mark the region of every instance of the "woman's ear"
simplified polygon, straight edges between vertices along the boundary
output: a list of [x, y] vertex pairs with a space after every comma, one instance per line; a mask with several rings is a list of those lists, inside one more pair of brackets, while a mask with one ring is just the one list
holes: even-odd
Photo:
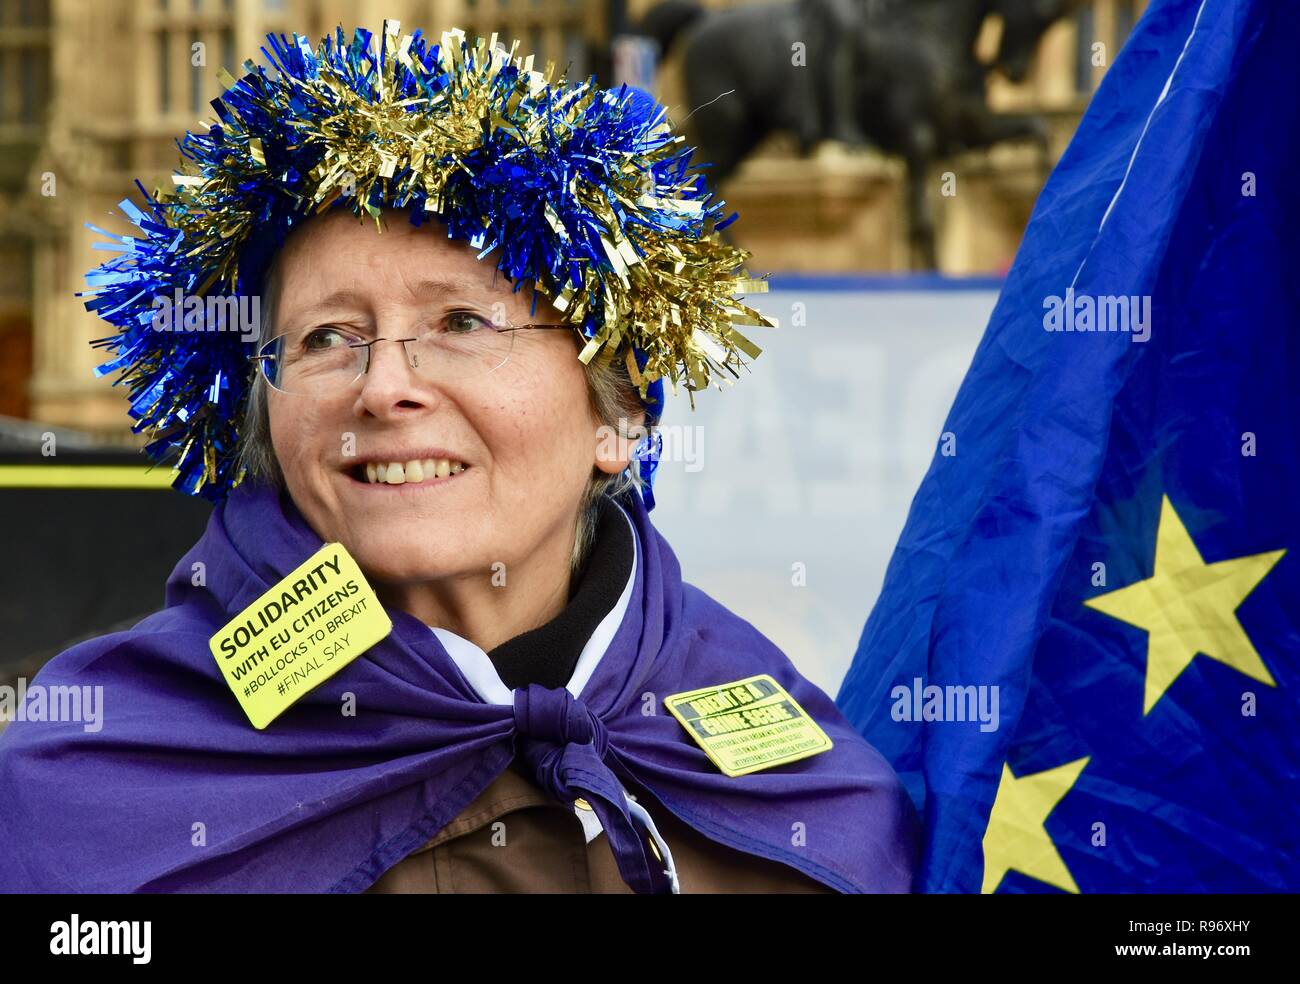
[[628, 467], [637, 446], [646, 435], [645, 413], [642, 409], [632, 419], [620, 418], [618, 428], [603, 424], [597, 427], [594, 466], [606, 474], [617, 475]]

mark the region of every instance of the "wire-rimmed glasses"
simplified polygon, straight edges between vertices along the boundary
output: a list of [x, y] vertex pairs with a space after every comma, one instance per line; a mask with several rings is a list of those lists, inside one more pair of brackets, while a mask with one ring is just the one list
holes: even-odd
[[455, 379], [476, 378], [497, 370], [509, 360], [517, 333], [528, 330], [566, 330], [578, 334], [573, 324], [498, 324], [482, 316], [467, 311], [456, 312], [409, 338], [370, 338], [333, 324], [287, 331], [268, 340], [250, 360], [257, 362], [269, 385], [282, 392], [307, 396], [328, 395], [347, 387], [369, 371], [372, 346], [388, 340], [402, 343], [410, 368], [427, 379], [441, 372]]

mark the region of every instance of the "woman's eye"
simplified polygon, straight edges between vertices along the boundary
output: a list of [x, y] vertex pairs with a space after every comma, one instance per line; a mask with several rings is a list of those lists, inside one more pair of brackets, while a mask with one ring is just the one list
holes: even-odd
[[308, 331], [302, 339], [302, 348], [307, 351], [316, 351], [346, 345], [349, 338], [337, 328], [329, 327], [320, 327]]
[[450, 313], [447, 319], [448, 331], [452, 333], [465, 334], [491, 327], [491, 322], [480, 316], [468, 311]]

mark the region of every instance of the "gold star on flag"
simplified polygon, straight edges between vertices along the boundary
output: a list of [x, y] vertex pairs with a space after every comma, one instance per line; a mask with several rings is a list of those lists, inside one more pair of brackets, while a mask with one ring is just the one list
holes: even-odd
[[1286, 551], [1278, 550], [1206, 564], [1168, 497], [1164, 495], [1157, 533], [1153, 577], [1085, 601], [1085, 605], [1145, 630], [1149, 633], [1144, 703], [1144, 717], [1198, 653], [1213, 658], [1266, 685], [1276, 685], [1234, 612]]
[[1070, 789], [1090, 759], [1085, 757], [1052, 769], [1016, 778], [1005, 763], [983, 842], [984, 870], [982, 893], [989, 894], [996, 890], [1008, 870], [1014, 869], [1038, 880], [1076, 894], [1079, 889], [1045, 828], [1045, 822], [1054, 808]]

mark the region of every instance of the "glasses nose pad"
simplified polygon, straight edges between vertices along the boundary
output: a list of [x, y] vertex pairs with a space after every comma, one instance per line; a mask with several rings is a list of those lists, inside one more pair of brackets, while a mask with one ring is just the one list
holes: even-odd
[[409, 338], [400, 340], [409, 367], [417, 371], [420, 367], [420, 354], [417, 348], [411, 346], [412, 341], [418, 343], [417, 339]]

